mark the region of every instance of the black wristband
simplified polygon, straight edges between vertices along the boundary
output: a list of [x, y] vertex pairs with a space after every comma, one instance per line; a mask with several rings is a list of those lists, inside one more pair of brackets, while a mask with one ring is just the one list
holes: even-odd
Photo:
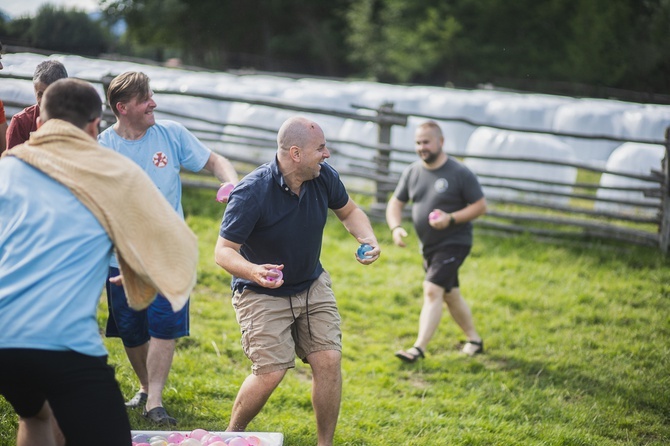
[[402, 228], [402, 225], [398, 225], [396, 226], [392, 228], [391, 229], [392, 234], [395, 230], [395, 229]]
[[452, 213], [449, 214], [450, 218], [450, 226], [456, 224], [456, 221]]

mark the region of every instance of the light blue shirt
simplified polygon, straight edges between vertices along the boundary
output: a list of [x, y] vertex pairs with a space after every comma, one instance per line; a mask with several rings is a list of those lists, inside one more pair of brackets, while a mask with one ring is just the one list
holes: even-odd
[[[155, 125], [151, 126], [143, 137], [137, 140], [127, 140], [118, 135], [114, 129], [110, 127], [100, 134], [98, 140], [100, 144], [117, 152], [131, 159], [145, 171], [164, 196], [183, 219], [184, 215], [181, 202], [182, 188], [180, 173], [182, 167], [189, 171], [198, 172], [204, 168], [212, 151], [204, 145], [182, 125], [176, 122], [167, 120], [158, 120]], [[118, 263], [114, 257], [110, 266], [118, 267]]]
[[0, 162], [0, 348], [20, 348], [65, 351], [70, 350], [92, 356], [102, 356], [107, 354], [100, 336], [96, 312], [112, 252], [112, 242], [94, 215], [63, 185], [15, 157], [4, 157]]

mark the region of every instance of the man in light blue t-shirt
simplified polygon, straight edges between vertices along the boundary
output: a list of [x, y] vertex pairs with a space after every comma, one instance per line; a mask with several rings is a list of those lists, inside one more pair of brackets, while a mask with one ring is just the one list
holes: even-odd
[[[108, 102], [118, 121], [99, 136], [99, 143], [130, 158], [146, 172], [161, 192], [183, 218], [183, 211], [181, 202], [182, 188], [180, 173], [181, 167], [196, 173], [204, 169], [210, 172], [221, 182], [237, 183], [237, 173], [229, 161], [206, 147], [180, 123], [164, 120], [156, 121], [153, 112], [157, 105], [153, 99], [148, 77], [142, 72], [126, 72], [114, 78], [110, 83], [107, 94]], [[120, 337], [132, 366], [140, 382], [140, 390], [126, 403], [126, 407], [142, 407], [144, 417], [158, 424], [173, 425], [177, 422], [163, 407], [162, 392], [168, 377], [175, 349], [175, 342], [177, 338], [189, 335], [189, 315], [188, 304], [181, 310], [175, 313], [166, 299], [160, 293], [148, 309], [138, 312], [128, 307], [123, 287], [119, 285], [116, 278], [119, 274], [118, 264], [114, 258], [110, 264], [107, 286], [109, 313], [106, 333], [108, 337]]]
[[[133, 185], [142, 198], [156, 192], [148, 178], [128, 160], [105, 150], [95, 142], [102, 113], [102, 100], [91, 84], [77, 79], [63, 79], [53, 83], [45, 91], [38, 120], [44, 125], [30, 136], [29, 142], [4, 153], [0, 163], [0, 325], [0, 392], [19, 415], [17, 446], [80, 444], [115, 446], [131, 445], [130, 426], [121, 390], [107, 361], [107, 353], [100, 336], [96, 315], [102, 287], [112, 255], [112, 241], [129, 241], [124, 235], [110, 236], [106, 228], [110, 221], [100, 215], [118, 216], [118, 206], [100, 199], [100, 185], [118, 182]], [[123, 210], [140, 220], [151, 218], [146, 205], [163, 199], [158, 193], [142, 202], [124, 199]], [[161, 219], [182, 224], [164, 202]], [[148, 233], [141, 235], [149, 246], [160, 241], [161, 234]], [[114, 226], [120, 234], [129, 232], [132, 223], [129, 219]], [[108, 166], [108, 170], [89, 169], [91, 159]], [[139, 264], [148, 261], [146, 250], [137, 250]], [[166, 226], [169, 238], [184, 233]], [[162, 258], [157, 265], [168, 265], [173, 260]], [[86, 179], [79, 175], [86, 170]]]
[[[20, 147], [7, 153], [0, 161], [0, 302], [0, 392], [19, 415], [17, 445], [83, 444], [91, 438], [99, 438], [107, 445], [130, 445], [130, 426], [123, 404], [123, 398], [111, 368], [107, 363], [107, 354], [98, 331], [96, 311], [107, 265], [112, 254], [112, 241], [97, 219], [67, 187], [18, 157]], [[70, 131], [78, 141], [94, 145], [102, 110], [100, 97], [90, 84], [71, 79], [57, 83], [43, 96], [40, 123], [52, 118], [69, 119], [60, 127]], [[63, 132], [44, 130], [31, 141], [41, 144], [45, 136], [52, 139], [45, 145], [50, 148], [73, 140]], [[76, 111], [69, 108], [75, 101], [78, 105]], [[62, 101], [67, 94], [72, 102]], [[77, 118], [87, 124], [80, 127]]]

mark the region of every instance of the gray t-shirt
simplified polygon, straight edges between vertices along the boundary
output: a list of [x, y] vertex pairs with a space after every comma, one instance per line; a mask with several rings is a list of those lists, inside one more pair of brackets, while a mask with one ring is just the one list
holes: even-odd
[[412, 202], [412, 220], [421, 244], [421, 248], [424, 255], [430, 254], [443, 246], [453, 244], [472, 246], [472, 223], [457, 224], [442, 230], [436, 230], [429, 225], [429, 213], [434, 209], [439, 209], [448, 213], [455, 212], [479, 200], [484, 196], [476, 175], [460, 162], [449, 156], [447, 160], [440, 168], [428, 171], [420, 160], [413, 163], [404, 171], [394, 192], [394, 196], [403, 203]]

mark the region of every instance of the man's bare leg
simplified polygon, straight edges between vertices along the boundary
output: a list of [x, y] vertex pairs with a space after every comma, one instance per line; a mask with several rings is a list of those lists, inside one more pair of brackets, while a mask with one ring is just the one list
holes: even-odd
[[19, 417], [17, 437], [17, 446], [32, 446], [36, 445], [45, 446], [63, 446], [65, 443], [64, 438], [56, 422], [48, 402], [45, 402], [39, 412], [33, 417], [25, 418]]
[[474, 323], [471, 311], [468, 305], [460, 293], [459, 288], [453, 288], [450, 292], [444, 294], [444, 299], [447, 304], [450, 313], [453, 319], [462, 330], [466, 336], [468, 340], [481, 341], [481, 338], [477, 332]]
[[444, 298], [453, 319], [462, 330], [466, 336], [469, 342], [464, 345], [462, 352], [470, 356], [483, 352], [483, 346], [482, 340], [475, 327], [471, 311], [461, 294], [459, 288], [453, 288], [449, 293], [445, 293]]
[[414, 345], [420, 348], [425, 352], [428, 344], [432, 338], [438, 327], [442, 317], [443, 305], [444, 288], [425, 280], [423, 284], [424, 296], [424, 301], [420, 316], [418, 337]]
[[340, 408], [342, 389], [341, 360], [341, 352], [334, 350], [325, 350], [310, 354], [306, 357], [313, 371], [312, 388], [312, 402], [316, 418], [318, 439], [318, 446], [332, 446]]
[[232, 409], [231, 418], [227, 430], [231, 432], [240, 432], [244, 431], [253, 419], [261, 410], [273, 392], [284, 377], [286, 370], [281, 370], [266, 374], [258, 375], [249, 375], [245, 380], [239, 390]]
[[147, 367], [147, 359], [149, 348], [149, 342], [147, 342], [137, 347], [125, 347], [126, 354], [133, 369], [140, 382], [140, 391], [149, 394], [149, 383]]
[[154, 338], [152, 337], [149, 343], [148, 352], [146, 360], [146, 367], [148, 379], [148, 397], [146, 405], [147, 411], [159, 406], [163, 407], [162, 394], [172, 365], [176, 343], [174, 339], [169, 340]]

